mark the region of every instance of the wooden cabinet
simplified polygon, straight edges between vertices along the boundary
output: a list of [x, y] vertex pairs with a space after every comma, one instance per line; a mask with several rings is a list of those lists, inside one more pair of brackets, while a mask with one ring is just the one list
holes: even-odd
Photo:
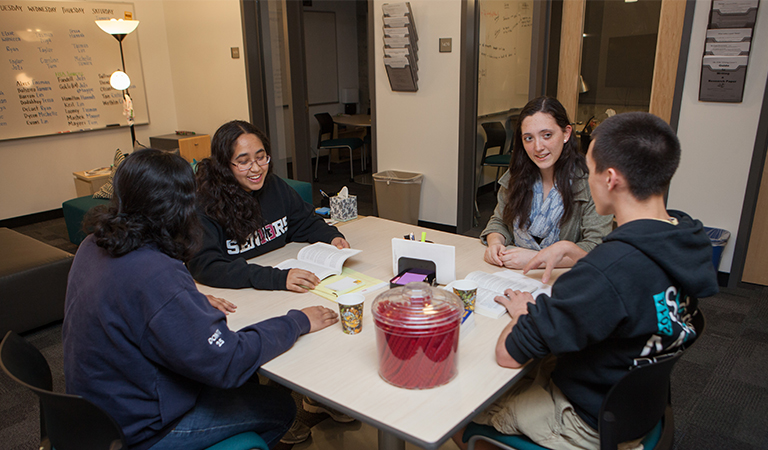
[[150, 147], [162, 150], [174, 151], [178, 150], [178, 154], [191, 163], [193, 159], [199, 161], [204, 158], [210, 156], [211, 139], [209, 135], [183, 135], [170, 134], [154, 137], [150, 137]]
[[73, 172], [77, 197], [92, 195], [98, 191], [108, 180], [111, 173], [111, 168], [104, 168], [103, 170], [83, 171]]

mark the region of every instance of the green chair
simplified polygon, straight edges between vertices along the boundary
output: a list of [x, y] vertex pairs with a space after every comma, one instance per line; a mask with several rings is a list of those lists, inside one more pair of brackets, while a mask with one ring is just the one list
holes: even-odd
[[[358, 148], [363, 147], [364, 143], [362, 139], [358, 138], [328, 139], [322, 139], [325, 134], [333, 136], [334, 124], [332, 117], [329, 113], [319, 113], [314, 115], [320, 126], [317, 147], [318, 152], [315, 167], [314, 180], [318, 182], [318, 171], [320, 150], [325, 149], [329, 150], [337, 148], [345, 148], [349, 150], [350, 158], [350, 181], [354, 181], [353, 156], [353, 151]], [[361, 168], [364, 172], [366, 163], [365, 158], [365, 153], [363, 150], [361, 158]], [[328, 168], [328, 172], [331, 173], [330, 160], [329, 155]]]
[[[31, 390], [38, 396], [40, 403], [40, 427], [41, 433], [40, 450], [72, 450], [91, 449], [116, 450], [127, 449], [124, 435], [120, 427], [109, 414], [95, 404], [80, 396], [53, 392], [52, 376], [49, 365], [42, 354], [32, 345], [13, 331], [8, 331], [0, 345], [0, 365], [5, 373], [17, 383]], [[207, 449], [210, 450], [268, 450], [268, 446], [256, 432], [245, 432], [226, 439]]]
[[312, 185], [308, 182], [290, 179], [280, 177], [290, 186], [299, 193], [303, 200], [311, 205], [313, 204]]

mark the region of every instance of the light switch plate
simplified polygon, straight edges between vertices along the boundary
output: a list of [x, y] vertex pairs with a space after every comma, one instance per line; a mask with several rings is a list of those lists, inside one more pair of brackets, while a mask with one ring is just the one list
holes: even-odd
[[451, 52], [452, 50], [452, 38], [440, 38], [439, 41], [439, 52]]
[[231, 55], [232, 59], [239, 59], [240, 57], [240, 52], [239, 47], [231, 47]]

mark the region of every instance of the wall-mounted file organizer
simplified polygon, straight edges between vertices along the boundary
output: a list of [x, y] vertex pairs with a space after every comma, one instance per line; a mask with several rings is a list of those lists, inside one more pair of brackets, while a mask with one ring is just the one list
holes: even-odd
[[382, 5], [384, 28], [384, 62], [392, 91], [414, 92], [418, 90], [418, 37], [409, 1], [400, 3], [387, 3]]
[[702, 63], [699, 97], [699, 101], [740, 103], [743, 99], [745, 81], [752, 44], [753, 31], [757, 15], [759, 0], [713, 0], [711, 8]]

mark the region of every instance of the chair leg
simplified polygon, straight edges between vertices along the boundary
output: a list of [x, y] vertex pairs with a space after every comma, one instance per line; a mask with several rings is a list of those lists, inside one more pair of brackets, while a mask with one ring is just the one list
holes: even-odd
[[314, 180], [315, 182], [319, 181], [318, 174], [318, 170], [320, 153], [320, 149], [318, 148], [317, 152], [315, 168], [314, 176]]
[[352, 147], [347, 147], [349, 148], [350, 160], [350, 181], [354, 181], [353, 164], [353, 151]]

